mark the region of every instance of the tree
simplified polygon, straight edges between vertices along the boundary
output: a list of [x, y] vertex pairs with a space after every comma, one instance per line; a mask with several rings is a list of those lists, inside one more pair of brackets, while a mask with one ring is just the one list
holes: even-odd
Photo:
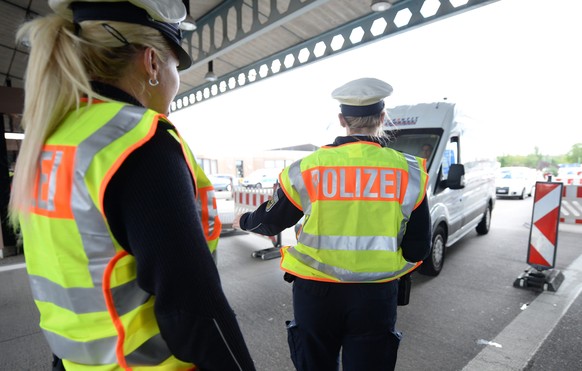
[[582, 163], [582, 143], [576, 143], [578, 144], [574, 144], [566, 156], [568, 162], [573, 163]]

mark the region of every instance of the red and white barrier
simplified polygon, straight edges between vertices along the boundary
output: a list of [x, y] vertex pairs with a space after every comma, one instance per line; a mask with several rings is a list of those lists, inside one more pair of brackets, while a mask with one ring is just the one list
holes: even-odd
[[237, 187], [234, 191], [235, 211], [236, 214], [241, 214], [245, 212], [253, 211], [258, 208], [261, 204], [272, 198], [273, 194], [273, 188], [266, 188], [262, 189], [252, 188]]
[[[263, 203], [272, 198], [276, 187], [272, 188], [252, 188], [236, 187], [233, 193], [233, 196], [235, 203], [234, 207], [235, 215], [239, 215], [247, 212], [251, 212], [255, 210]], [[280, 247], [281, 241], [281, 233], [275, 236], [262, 236], [269, 238], [275, 247]]]
[[554, 180], [557, 182], [561, 182], [565, 185], [582, 185], [582, 177], [572, 178], [564, 178], [556, 177]]
[[560, 222], [564, 223], [573, 224], [582, 224], [582, 185], [567, 185], [562, 188], [563, 190], [560, 217]]
[[560, 210], [563, 184], [556, 182], [536, 182], [533, 210], [528, 252], [527, 257], [527, 263], [538, 269], [546, 269], [553, 268], [555, 264], [556, 251]]

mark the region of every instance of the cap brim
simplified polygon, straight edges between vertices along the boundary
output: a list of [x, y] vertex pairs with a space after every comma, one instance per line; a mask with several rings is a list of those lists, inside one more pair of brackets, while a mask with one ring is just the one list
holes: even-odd
[[172, 43], [172, 47], [177, 55], [177, 56], [179, 63], [177, 68], [179, 71], [183, 71], [191, 67], [193, 63], [192, 59], [188, 53], [181, 46], [177, 45], [174, 43]]
[[129, 2], [112, 3], [106, 2], [72, 2], [71, 7], [75, 24], [85, 20], [116, 21], [142, 25], [154, 28], [160, 32], [175, 52], [179, 61], [177, 70], [182, 71], [188, 69], [192, 64], [192, 60], [189, 54], [181, 47], [182, 33], [179, 27], [179, 23], [169, 23], [161, 21], [157, 21], [150, 16], [147, 11]]

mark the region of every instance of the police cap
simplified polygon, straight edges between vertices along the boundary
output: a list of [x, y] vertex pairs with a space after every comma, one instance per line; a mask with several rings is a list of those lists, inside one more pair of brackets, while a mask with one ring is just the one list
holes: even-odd
[[339, 101], [342, 114], [346, 116], [360, 117], [374, 115], [380, 113], [385, 107], [383, 99], [391, 94], [393, 90], [392, 86], [385, 82], [374, 78], [361, 78], [349, 82], [335, 89], [331, 94], [333, 98]]
[[178, 70], [185, 70], [193, 64], [190, 55], [181, 47], [182, 35], [179, 25], [186, 16], [186, 8], [181, 0], [54, 0], [49, 0], [49, 5], [55, 12], [76, 23], [88, 20], [99, 21], [116, 21], [143, 25], [157, 29], [169, 43], [177, 55], [179, 62]]

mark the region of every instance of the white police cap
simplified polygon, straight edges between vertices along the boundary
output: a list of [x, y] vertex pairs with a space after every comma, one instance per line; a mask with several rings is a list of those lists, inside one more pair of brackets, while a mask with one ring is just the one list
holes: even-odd
[[335, 89], [332, 93], [332, 97], [340, 102], [341, 113], [345, 116], [351, 116], [358, 117], [374, 115], [381, 112], [384, 108], [384, 103], [383, 99], [391, 94], [393, 90], [392, 86], [381, 80], [374, 78], [361, 78], [349, 82]]
[[185, 19], [186, 15], [186, 8], [181, 0], [48, 0], [49, 6], [57, 13], [69, 19], [73, 16], [70, 4], [74, 2], [87, 3], [96, 3], [94, 2], [105, 3], [128, 2], [138, 7], [144, 9], [154, 20], [166, 23], [178, 23]]
[[76, 23], [87, 20], [106, 21], [115, 21], [139, 24], [157, 29], [170, 43], [177, 55], [179, 60], [178, 70], [188, 69], [192, 63], [191, 56], [181, 47], [182, 34], [178, 24], [186, 18], [186, 8], [181, 0], [49, 0], [49, 6], [58, 14]]

